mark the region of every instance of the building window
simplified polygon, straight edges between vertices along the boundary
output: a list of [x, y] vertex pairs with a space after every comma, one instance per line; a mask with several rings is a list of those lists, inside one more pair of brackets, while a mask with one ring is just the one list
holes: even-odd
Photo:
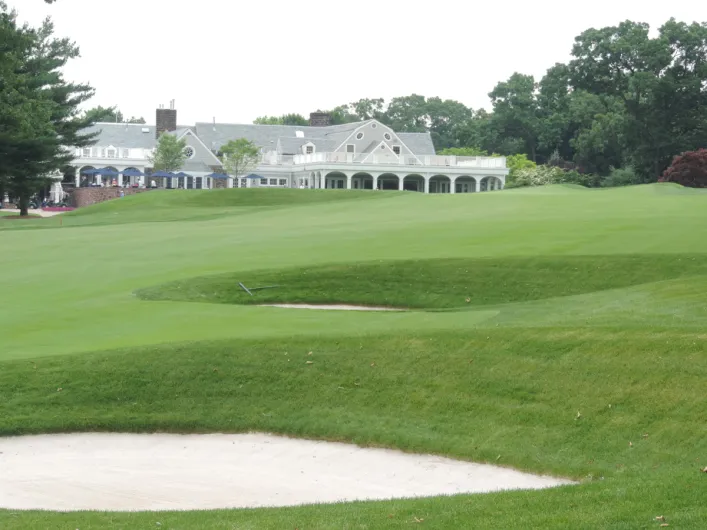
[[383, 144], [380, 146], [382, 150], [386, 149], [386, 144]]
[[279, 185], [282, 186], [286, 186], [287, 184], [287, 179], [279, 179]]
[[400, 155], [401, 154], [401, 150], [400, 146], [393, 146], [393, 151], [396, 155]]
[[192, 146], [187, 146], [184, 148], [184, 152], [185, 156], [189, 159], [193, 158], [195, 152]]
[[310, 145], [307, 145], [306, 148], [306, 154], [313, 154], [314, 150], [314, 146]]
[[100, 152], [100, 156], [104, 158], [106, 157], [106, 150], [105, 148], [101, 148]]
[[269, 185], [268, 184], [268, 180], [264, 178], [261, 178], [260, 181], [260, 185], [265, 186]]
[[107, 152], [107, 158], [116, 158], [117, 154], [115, 149], [108, 149]]
[[355, 151], [355, 145], [353, 144], [347, 144], [346, 148], [346, 152], [349, 153], [354, 153]]
[[357, 141], [358, 140], [362, 140], [364, 138], [364, 134], [363, 132], [359, 132], [356, 136]]
[[269, 182], [270, 185], [273, 186], [277, 186], [277, 179], [270, 179]]
[[377, 129], [377, 125], [376, 123], [372, 123], [371, 126], [371, 128], [375, 129], [376, 127]]
[[130, 150], [128, 149], [123, 149], [122, 152], [122, 157], [125, 158], [129, 158], [130, 156]]
[[91, 148], [83, 148], [82, 151], [82, 156], [85, 157], [90, 157], [91, 155]]
[[391, 137], [390, 133], [385, 133], [384, 136], [384, 138], [388, 141], [392, 140], [392, 135]]

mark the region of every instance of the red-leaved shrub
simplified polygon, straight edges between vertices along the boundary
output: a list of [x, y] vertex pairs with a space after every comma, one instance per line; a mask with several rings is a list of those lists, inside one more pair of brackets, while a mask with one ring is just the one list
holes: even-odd
[[671, 166], [666, 169], [659, 181], [662, 182], [674, 182], [687, 187], [702, 188], [707, 187], [707, 149], [698, 149], [700, 150], [686, 152], [679, 155], [674, 158]]

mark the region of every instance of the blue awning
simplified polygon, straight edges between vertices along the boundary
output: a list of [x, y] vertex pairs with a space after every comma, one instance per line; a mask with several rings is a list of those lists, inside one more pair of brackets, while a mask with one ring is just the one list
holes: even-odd
[[225, 179], [229, 178], [229, 175], [224, 173], [212, 173], [205, 176], [217, 179]]
[[125, 175], [123, 176], [145, 176], [145, 173], [133, 168], [129, 168], [121, 172]]
[[261, 179], [266, 178], [259, 175], [253, 174], [251, 174], [247, 176], [244, 178], [253, 179]]
[[157, 177], [172, 178], [176, 176], [176, 175], [170, 172], [162, 171], [156, 171], [151, 174], [150, 177]]

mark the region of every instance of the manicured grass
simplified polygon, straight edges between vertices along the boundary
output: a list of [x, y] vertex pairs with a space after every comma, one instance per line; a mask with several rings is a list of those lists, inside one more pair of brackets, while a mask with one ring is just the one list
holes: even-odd
[[[557, 187], [483, 194], [426, 196], [412, 193], [346, 192], [295, 190], [279, 197], [260, 195], [276, 190], [225, 190], [221, 192], [151, 192], [65, 215], [61, 229], [55, 219], [1, 223], [0, 239], [7, 250], [0, 262], [0, 433], [8, 434], [94, 430], [197, 432], [259, 430], [443, 454], [578, 478], [581, 485], [545, 491], [279, 509], [154, 514], [68, 514], [0, 511], [1, 528], [155, 528], [288, 528], [660, 528], [659, 514], [674, 528], [700, 528], [707, 517], [705, 459], [707, 414], [701, 390], [707, 371], [704, 325], [707, 320], [707, 243], [700, 228], [707, 220], [704, 194], [658, 185], [595, 191]], [[368, 313], [297, 311], [229, 304], [142, 300], [133, 293], [160, 290], [193, 278], [199, 295], [218, 287], [218, 296], [242, 302], [223, 279], [287, 280], [288, 296], [352, 296], [341, 301], [370, 300], [370, 284], [409, 307], [468, 309], [463, 311]], [[477, 274], [461, 277], [467, 263]], [[400, 283], [401, 269], [413, 287]]]
[[[707, 274], [707, 255], [668, 255], [535, 257], [492, 259], [452, 259], [384, 261], [246, 272], [186, 279], [140, 290], [136, 294], [145, 300], [209, 302], [231, 304], [302, 303], [319, 304], [339, 303], [408, 308], [456, 308], [499, 304], [581, 294], [636, 285], [681, 277]], [[241, 283], [248, 287], [272, 287], [265, 289], [253, 289], [250, 294], [241, 287]]]

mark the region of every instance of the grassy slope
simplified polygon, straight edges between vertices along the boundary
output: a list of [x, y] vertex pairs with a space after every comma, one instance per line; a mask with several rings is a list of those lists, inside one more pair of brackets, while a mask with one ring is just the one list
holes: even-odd
[[[287, 509], [183, 514], [86, 514], [0, 513], [2, 528], [133, 528], [163, 522], [163, 528], [402, 528], [423, 517], [427, 527], [536, 528], [653, 528], [656, 515], [665, 514], [673, 528], [696, 528], [707, 515], [702, 503], [707, 485], [697, 466], [705, 467], [705, 411], [698, 388], [707, 370], [703, 330], [707, 301], [705, 276], [680, 277], [683, 273], [701, 274], [705, 241], [696, 227], [705, 222], [702, 194], [677, 192], [671, 185], [594, 192], [559, 188], [461, 196], [392, 195], [388, 200], [328, 201], [288, 209], [280, 205], [199, 222], [144, 223], [140, 208], [123, 216], [134, 224], [45, 231], [7, 230], [0, 237], [18, 251], [0, 262], [0, 290], [11, 303], [0, 306], [3, 342], [0, 376], [0, 433], [98, 429], [196, 431], [257, 429], [435, 452], [585, 478], [585, 485], [552, 491]], [[531, 301], [500, 298], [480, 310], [382, 315], [305, 312], [211, 304], [139, 301], [132, 290], [196, 276], [377, 259], [534, 256], [577, 256], [581, 255], [638, 259], [651, 283], [631, 286], [606, 275], [605, 291]], [[75, 352], [209, 338], [217, 341], [71, 355]], [[163, 205], [167, 218], [191, 217], [190, 207]], [[632, 254], [665, 254], [661, 257], [625, 257]], [[94, 220], [107, 223], [99, 208]], [[676, 260], [690, 261], [685, 272]], [[305, 365], [310, 350], [315, 364]]]
[[[590, 256], [465, 259], [455, 258], [427, 260], [383, 261], [246, 272], [191, 278], [139, 290], [136, 294], [145, 300], [209, 302], [233, 304], [298, 303], [311, 303], [315, 304], [344, 303], [407, 308], [464, 308], [569, 296], [666, 280], [707, 274], [707, 257], [702, 255], [676, 255]], [[268, 286], [273, 288], [245, 292], [240, 283], [249, 287]]]

